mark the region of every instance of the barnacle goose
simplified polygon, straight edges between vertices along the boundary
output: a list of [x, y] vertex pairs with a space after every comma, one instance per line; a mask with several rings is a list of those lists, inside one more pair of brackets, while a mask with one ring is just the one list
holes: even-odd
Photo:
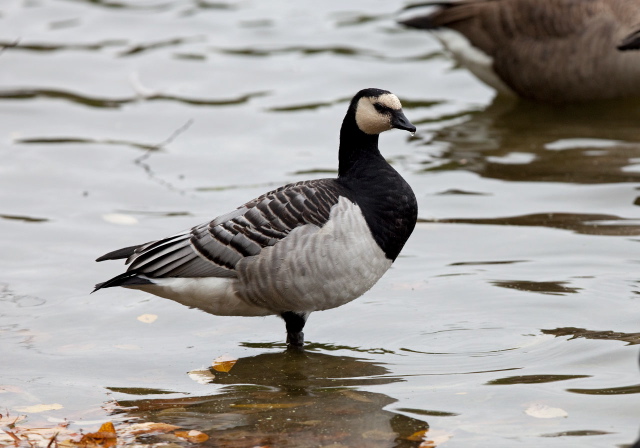
[[431, 10], [405, 19], [399, 22], [409, 27], [429, 30], [452, 53], [456, 60], [482, 81], [503, 94], [549, 103], [573, 102], [630, 97], [640, 97], [640, 53], [631, 50], [640, 50], [640, 0], [443, 0], [408, 7], [431, 5]]
[[350, 103], [340, 131], [339, 162], [338, 177], [297, 182], [266, 193], [228, 213], [170, 237], [114, 251], [100, 257], [96, 261], [126, 259], [127, 271], [105, 282], [97, 284], [94, 291], [104, 288], [118, 286], [141, 290], [215, 315], [248, 316], [279, 315], [285, 320], [289, 346], [303, 346], [303, 328], [310, 313], [337, 307], [356, 299], [372, 287], [389, 268], [400, 252], [413, 230], [417, 219], [416, 197], [409, 185], [383, 157], [378, 148], [379, 134], [393, 128], [415, 132], [416, 128], [404, 115], [399, 99], [388, 91], [369, 88], [357, 93]]

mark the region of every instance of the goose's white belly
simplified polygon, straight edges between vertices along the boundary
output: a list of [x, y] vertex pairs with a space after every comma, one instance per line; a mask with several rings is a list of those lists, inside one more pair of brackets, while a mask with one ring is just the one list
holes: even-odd
[[247, 301], [261, 307], [279, 311], [317, 311], [337, 307], [353, 300], [369, 290], [389, 268], [392, 263], [374, 240], [360, 208], [342, 196], [331, 211], [330, 218], [322, 228], [312, 225], [306, 225], [295, 229], [283, 240], [273, 246], [265, 248], [258, 255], [241, 260], [236, 267], [240, 278], [237, 287], [238, 295]]
[[263, 316], [275, 314], [274, 312], [254, 305], [239, 298], [235, 291], [234, 285], [238, 280], [234, 278], [154, 278], [149, 280], [154, 284], [129, 286], [133, 289], [138, 289], [182, 304], [189, 307], [196, 308], [211, 314], [225, 316]]
[[295, 228], [282, 240], [273, 246], [264, 248], [258, 255], [244, 258], [237, 265], [238, 278], [158, 278], [148, 279], [154, 284], [129, 286], [216, 315], [262, 316], [289, 311], [309, 312], [334, 308], [354, 300], [371, 288], [388, 269], [392, 263], [374, 240], [364, 217], [358, 206], [342, 196], [331, 211], [330, 218], [323, 228], [310, 224]]

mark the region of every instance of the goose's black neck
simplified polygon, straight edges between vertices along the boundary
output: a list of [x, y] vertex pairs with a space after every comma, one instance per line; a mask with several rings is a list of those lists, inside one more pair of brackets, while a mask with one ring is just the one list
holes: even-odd
[[345, 188], [344, 194], [357, 204], [363, 215], [374, 239], [390, 261], [395, 260], [414, 228], [417, 216], [417, 205], [415, 196], [409, 185], [392, 166], [388, 164], [378, 149], [378, 135], [367, 134], [360, 130], [355, 119], [355, 107], [353, 103], [345, 117], [340, 134], [338, 184]]
[[378, 146], [379, 134], [367, 134], [361, 130], [357, 125], [355, 117], [355, 106], [352, 104], [344, 118], [340, 132], [339, 163], [338, 176], [341, 177], [348, 175], [355, 163], [359, 160], [369, 158], [382, 158]]

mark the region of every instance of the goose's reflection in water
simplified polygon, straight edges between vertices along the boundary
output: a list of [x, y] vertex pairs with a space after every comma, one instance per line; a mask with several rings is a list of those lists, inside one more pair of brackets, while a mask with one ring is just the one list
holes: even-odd
[[634, 101], [617, 101], [549, 107], [544, 105], [510, 101], [497, 97], [487, 108], [477, 111], [465, 112], [456, 117], [445, 117], [414, 120], [416, 125], [453, 118], [454, 124], [437, 129], [431, 134], [427, 133], [417, 134], [415, 139], [425, 138], [426, 145], [436, 144], [437, 151], [427, 160], [423, 161], [424, 171], [465, 170], [474, 172], [486, 178], [514, 181], [543, 182], [563, 182], [583, 184], [592, 184], [618, 182], [639, 182], [640, 173], [634, 168], [640, 155], [637, 124], [640, 119], [640, 106]]
[[231, 447], [278, 446], [310, 447], [327, 446], [416, 447], [423, 441], [411, 435], [429, 428], [426, 422], [388, 411], [384, 409], [396, 400], [384, 394], [361, 390], [361, 386], [388, 384], [402, 379], [390, 377], [387, 368], [370, 361], [344, 356], [335, 356], [310, 351], [288, 350], [283, 352], [262, 354], [239, 359], [229, 373], [213, 372], [215, 376], [211, 381], [216, 393], [207, 396], [120, 401], [121, 409], [129, 417], [147, 421], [167, 423], [205, 432], [210, 438], [204, 445]]

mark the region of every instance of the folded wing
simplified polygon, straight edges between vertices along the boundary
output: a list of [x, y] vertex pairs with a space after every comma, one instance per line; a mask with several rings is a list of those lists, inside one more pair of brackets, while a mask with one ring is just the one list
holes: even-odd
[[96, 285], [96, 289], [114, 286], [122, 286], [149, 283], [146, 279], [176, 277], [198, 278], [207, 277], [233, 278], [237, 276], [235, 266], [241, 259], [259, 254], [264, 247], [275, 245], [289, 234], [295, 228], [310, 224], [322, 227], [329, 218], [331, 209], [338, 201], [343, 189], [334, 179], [321, 179], [290, 184], [265, 194], [224, 215], [218, 217], [212, 221], [164, 239], [115, 251], [100, 257], [97, 261], [126, 258], [129, 266], [126, 272], [106, 282]]

